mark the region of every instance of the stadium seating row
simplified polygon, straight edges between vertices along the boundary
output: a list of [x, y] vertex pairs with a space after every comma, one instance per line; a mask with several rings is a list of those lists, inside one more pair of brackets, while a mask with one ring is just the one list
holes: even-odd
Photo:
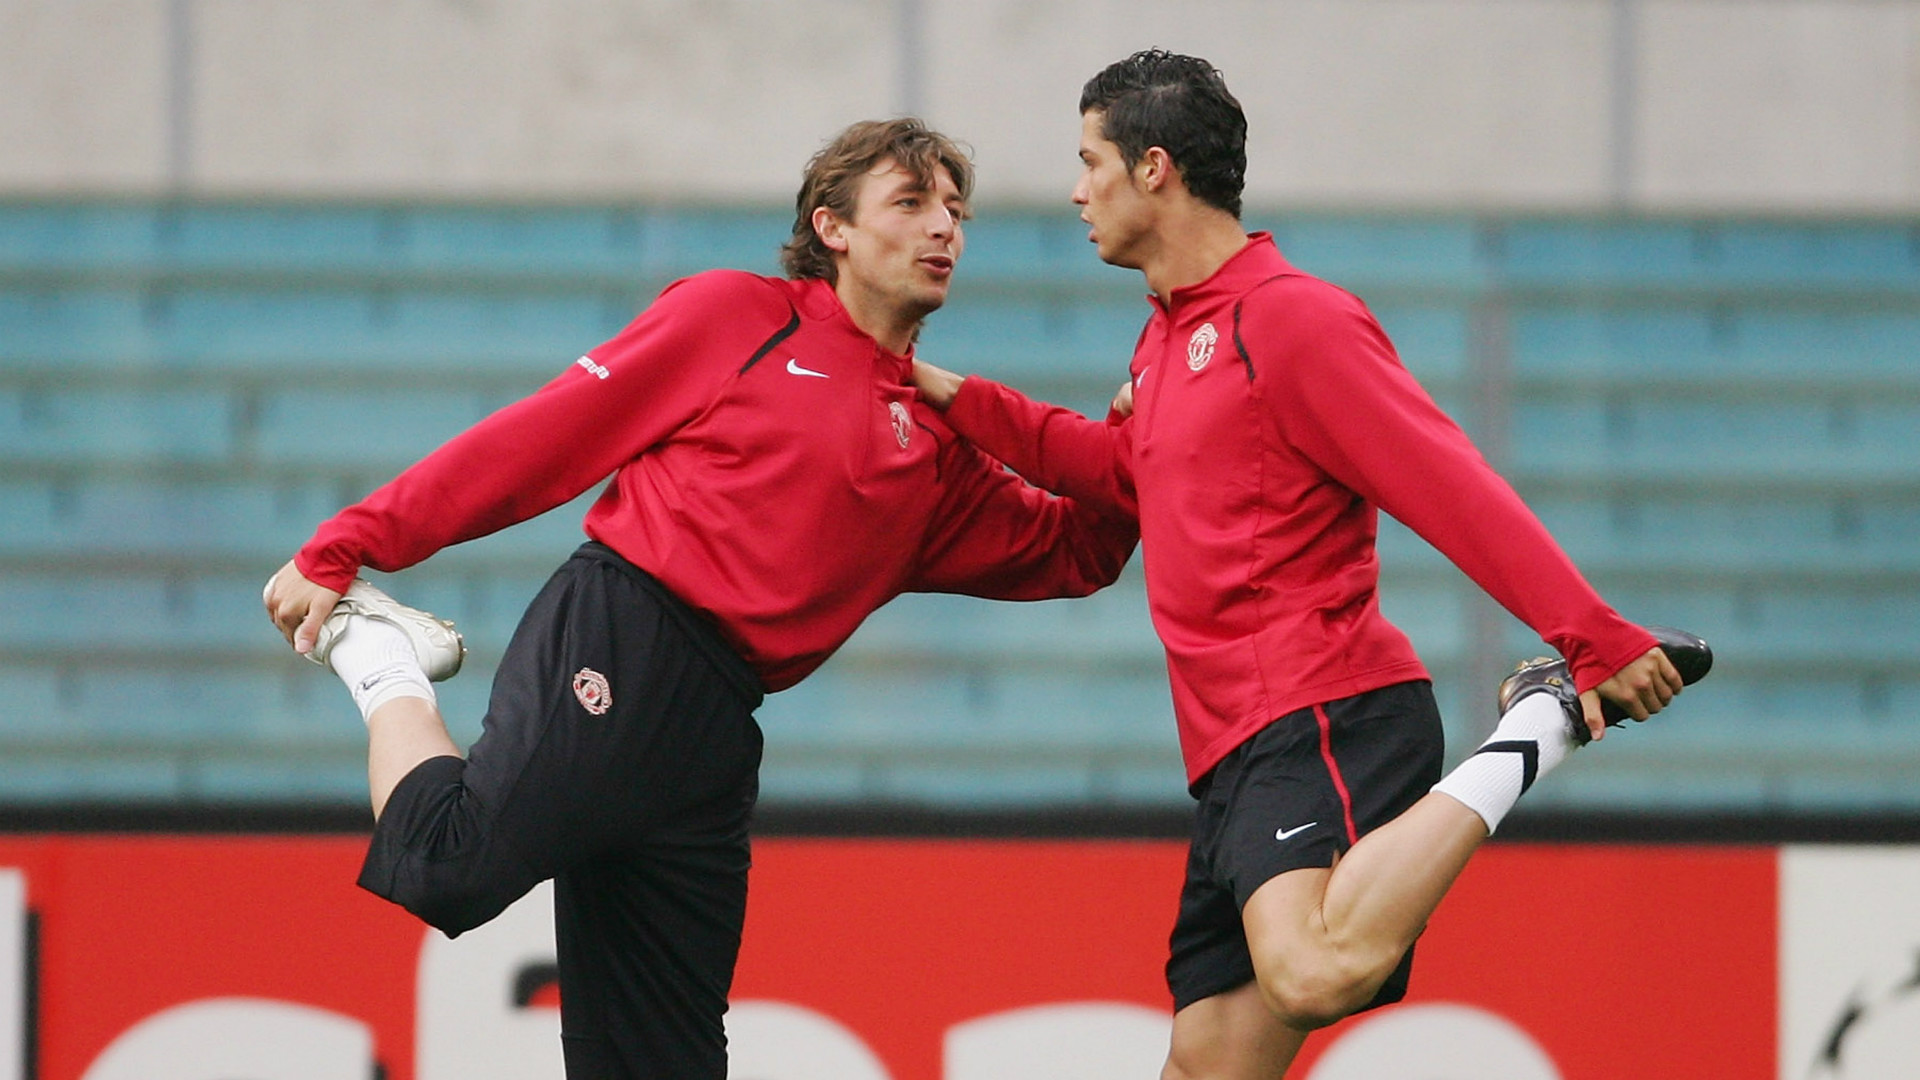
[[[174, 203], [23, 201], [0, 206], [0, 272], [64, 269], [289, 269], [300, 272], [615, 270], [624, 274], [671, 275], [718, 265], [771, 270], [774, 251], [790, 229], [790, 215], [760, 208], [616, 206]], [[1255, 212], [1249, 223], [1271, 229], [1296, 263], [1333, 280], [1360, 277], [1382, 282], [1428, 282], [1451, 286], [1495, 277], [1524, 284], [1596, 285], [1701, 283], [1878, 286], [1920, 286], [1920, 228], [1908, 221], [1643, 220], [1568, 216], [1477, 218], [1449, 215], [1387, 219], [1378, 216], [1290, 215], [1272, 221]], [[1008, 212], [987, 206], [968, 226], [969, 257], [982, 273], [1001, 278], [1077, 278], [1118, 282], [1125, 279], [1087, 256], [1084, 228], [1070, 211]]]
[[[533, 389], [618, 328], [669, 278], [715, 264], [771, 271], [785, 216], [760, 210], [629, 207], [0, 202], [0, 800], [357, 801], [363, 797], [362, 735], [343, 696], [314, 668], [286, 655], [258, 613], [258, 584], [325, 516], [491, 410]], [[1631, 617], [1700, 629], [1721, 651], [1721, 673], [1660, 731], [1631, 731], [1537, 800], [1542, 805], [1708, 808], [1912, 808], [1920, 793], [1894, 780], [1920, 758], [1920, 327], [1920, 230], [1905, 222], [1291, 217], [1274, 230], [1296, 264], [1356, 289], [1375, 308], [1411, 368], [1487, 447], [1603, 591]], [[950, 597], [906, 597], [880, 612], [816, 678], [766, 704], [768, 799], [1003, 804], [1178, 804], [1182, 790], [1164, 677], [1136, 563], [1118, 588], [1086, 601], [1007, 605]], [[963, 281], [920, 345], [937, 362], [996, 375], [1088, 412], [1105, 409], [1146, 310], [1137, 276], [1098, 265], [1071, 215], [988, 211], [973, 223]], [[1491, 725], [1490, 685], [1503, 665], [1542, 647], [1403, 527], [1383, 523], [1384, 605], [1429, 659], [1457, 754]], [[459, 738], [477, 735], [490, 672], [527, 598], [573, 545], [588, 495], [550, 515], [437, 557], [401, 580], [407, 598], [459, 620], [474, 647], [469, 671], [442, 689]]]

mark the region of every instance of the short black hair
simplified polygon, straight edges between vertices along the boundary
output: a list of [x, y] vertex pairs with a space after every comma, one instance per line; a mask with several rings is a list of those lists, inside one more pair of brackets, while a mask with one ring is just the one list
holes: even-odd
[[1127, 166], [1132, 169], [1151, 146], [1165, 149], [1192, 195], [1239, 218], [1246, 171], [1246, 118], [1240, 104], [1229, 91], [1220, 72], [1204, 59], [1152, 49], [1138, 52], [1105, 68], [1086, 83], [1080, 101], [1080, 113], [1101, 112], [1101, 134], [1117, 145]]

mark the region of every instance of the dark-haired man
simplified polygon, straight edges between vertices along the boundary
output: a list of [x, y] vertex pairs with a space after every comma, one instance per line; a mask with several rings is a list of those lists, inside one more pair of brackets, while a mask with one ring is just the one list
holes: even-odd
[[[1165, 647], [1188, 778], [1198, 803], [1187, 877], [1166, 970], [1176, 1009], [1166, 1079], [1279, 1077], [1311, 1030], [1404, 995], [1414, 939], [1474, 851], [1532, 782], [1615, 719], [1658, 712], [1683, 685], [1671, 649], [1693, 679], [1704, 673], [1705, 643], [1674, 631], [1657, 637], [1619, 617], [1589, 586], [1536, 519], [1402, 367], [1382, 330], [1358, 298], [1292, 268], [1265, 233], [1248, 234], [1239, 221], [1247, 122], [1219, 73], [1203, 60], [1150, 50], [1096, 74], [1082, 93], [1081, 175], [1073, 196], [1102, 260], [1142, 271], [1155, 302], [1117, 406], [1132, 417], [1116, 427], [1030, 401], [1002, 386], [916, 363], [916, 379], [957, 430], [1043, 487], [1139, 514], [1151, 613]], [[1424, 666], [1377, 606], [1376, 524], [1381, 508], [1419, 532], [1566, 657], [1526, 665], [1502, 687], [1503, 716], [1493, 738], [1441, 781], [1441, 726]]]
[[[1016, 600], [1083, 595], [1114, 581], [1137, 540], [1131, 516], [1093, 510], [1026, 485], [951, 432], [909, 384], [911, 348], [920, 322], [943, 303], [963, 246], [972, 167], [956, 144], [911, 119], [853, 125], [809, 162], [784, 260], [789, 279], [715, 270], [674, 283], [624, 331], [528, 398], [497, 412], [327, 523], [266, 586], [265, 606], [295, 649], [329, 666], [347, 685], [370, 728], [369, 775], [377, 826], [359, 883], [453, 935], [487, 921], [538, 882], [554, 877], [565, 1067], [570, 1078], [722, 1078], [727, 1070], [722, 1018], [742, 930], [761, 735], [752, 715], [764, 693], [788, 688], [819, 666], [873, 610], [904, 591], [942, 591]], [[392, 571], [565, 502], [613, 474], [583, 523], [590, 539], [535, 598], [501, 661], [483, 733], [464, 760], [446, 732], [429, 683], [458, 669], [462, 646], [450, 627], [355, 580], [361, 566]]]

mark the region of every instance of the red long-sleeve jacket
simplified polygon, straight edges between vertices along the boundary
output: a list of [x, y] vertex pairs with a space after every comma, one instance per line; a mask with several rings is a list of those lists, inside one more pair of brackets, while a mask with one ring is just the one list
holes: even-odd
[[449, 545], [484, 535], [556, 507], [613, 474], [583, 523], [586, 532], [647, 571], [715, 624], [773, 691], [792, 685], [823, 663], [872, 611], [903, 591], [957, 592], [1007, 600], [1085, 595], [1115, 580], [1138, 538], [1132, 517], [1055, 497], [1023, 482], [953, 433], [910, 384], [911, 358], [889, 353], [854, 325], [829, 284], [715, 270], [674, 283], [618, 337], [594, 350], [538, 392], [495, 413], [321, 526], [295, 558], [299, 570], [318, 584], [343, 591], [362, 565], [390, 571], [413, 565]]
[[1528, 508], [1403, 367], [1382, 329], [1357, 297], [1295, 270], [1262, 232], [1210, 278], [1157, 302], [1131, 362], [1135, 412], [1123, 426], [1097, 423], [978, 378], [967, 378], [946, 416], [955, 429], [1042, 487], [1139, 514], [1151, 617], [1167, 651], [1174, 703], [1189, 778], [1195, 780], [1263, 725], [1294, 710], [1428, 675], [1405, 636], [1382, 616], [1378, 604], [1377, 512], [1383, 508], [1434, 545], [1486, 591], [1567, 657], [1579, 688], [1589, 689], [1655, 645], [1651, 636], [1606, 606]]

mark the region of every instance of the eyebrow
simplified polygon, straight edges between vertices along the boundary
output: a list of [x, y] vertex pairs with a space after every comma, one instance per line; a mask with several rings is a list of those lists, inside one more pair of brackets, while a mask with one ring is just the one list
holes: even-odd
[[960, 194], [957, 187], [948, 195], [940, 195], [936, 186], [938, 182], [931, 174], [924, 180], [907, 171], [905, 175], [897, 176], [887, 181], [890, 186], [884, 190], [884, 197], [889, 203], [905, 195], [914, 194], [940, 199], [947, 203], [957, 203], [960, 208], [959, 216], [963, 221], [972, 218], [971, 202]]

